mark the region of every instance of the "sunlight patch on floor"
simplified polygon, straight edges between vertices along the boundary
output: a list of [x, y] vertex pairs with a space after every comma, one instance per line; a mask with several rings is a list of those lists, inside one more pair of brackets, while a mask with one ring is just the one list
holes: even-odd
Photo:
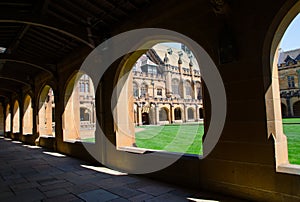
[[202, 202], [220, 202], [217, 200], [204, 199], [190, 198], [191, 197], [187, 198], [189, 201]]
[[18, 144], [22, 144], [22, 142], [18, 141], [12, 141], [12, 143]]
[[40, 149], [41, 147], [40, 146], [30, 145], [23, 145], [23, 147], [26, 147], [32, 149]]
[[56, 152], [48, 152], [44, 151], [43, 153], [49, 155], [57, 157], [65, 157], [67, 156]]
[[114, 170], [113, 170], [109, 168], [98, 166], [80, 165], [82, 166], [80, 167], [82, 167], [96, 171], [112, 175], [120, 176], [123, 175], [127, 175], [129, 174], [121, 172]]

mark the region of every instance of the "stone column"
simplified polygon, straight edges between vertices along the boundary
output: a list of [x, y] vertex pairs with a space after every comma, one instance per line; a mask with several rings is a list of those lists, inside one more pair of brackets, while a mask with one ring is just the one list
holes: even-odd
[[186, 81], [182, 80], [181, 79], [180, 86], [182, 90], [182, 93], [181, 98], [186, 99], [186, 95], [185, 82]]
[[186, 122], [188, 120], [187, 117], [187, 107], [184, 103], [184, 107], [183, 118], [183, 122]]
[[166, 90], [165, 88], [166, 92], [166, 97], [170, 98], [172, 95], [172, 89], [171, 78], [172, 80], [171, 76], [171, 72], [170, 67], [171, 66], [167, 65], [165, 67], [166, 86]]
[[195, 121], [199, 122], [198, 121], [200, 120], [199, 107], [196, 103], [196, 114]]
[[192, 81], [193, 89], [193, 99], [196, 99], [197, 101], [197, 87], [195, 81]]
[[138, 120], [137, 121], [139, 126], [142, 125], [143, 125], [142, 120], [142, 108], [140, 104], [138, 104], [137, 107], [137, 112], [138, 116], [137, 114]]
[[155, 111], [156, 119], [155, 117], [156, 123], [157, 124], [159, 124], [159, 107], [157, 103], [155, 107]]
[[174, 123], [174, 116], [175, 118], [174, 113], [174, 108], [173, 104], [170, 104], [170, 123]]

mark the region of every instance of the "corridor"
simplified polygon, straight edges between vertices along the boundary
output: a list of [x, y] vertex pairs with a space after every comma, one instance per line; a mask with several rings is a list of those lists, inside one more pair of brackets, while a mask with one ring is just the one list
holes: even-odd
[[0, 201], [23, 201], [88, 201], [148, 201], [173, 201], [238, 201], [238, 200], [210, 193], [210, 194], [178, 187], [151, 180], [146, 178], [128, 175], [126, 173], [122, 173], [99, 166], [93, 166], [83, 161], [76, 159], [54, 152], [48, 151], [40, 147], [27, 145], [0, 136]]

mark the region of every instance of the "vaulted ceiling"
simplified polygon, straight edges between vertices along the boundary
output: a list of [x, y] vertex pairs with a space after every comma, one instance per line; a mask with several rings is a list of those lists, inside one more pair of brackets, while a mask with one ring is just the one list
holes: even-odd
[[25, 1], [19, 0], [0, 0], [0, 99], [11, 96], [14, 93], [19, 93], [24, 86], [31, 86], [35, 77], [41, 73], [54, 74], [57, 70], [57, 64], [71, 54], [83, 47], [90, 47], [91, 50], [106, 38], [110, 31], [128, 19], [128, 17], [137, 11], [145, 8], [151, 4], [154, 0], [50, 0], [29, 0]]

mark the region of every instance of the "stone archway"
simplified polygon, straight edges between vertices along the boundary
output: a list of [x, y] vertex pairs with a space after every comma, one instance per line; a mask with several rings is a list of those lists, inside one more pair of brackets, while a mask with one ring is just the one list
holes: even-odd
[[293, 108], [294, 117], [300, 117], [300, 101], [296, 101], [298, 102], [294, 103]]
[[145, 125], [149, 125], [150, 121], [149, 120], [149, 113], [145, 112], [143, 113], [142, 114], [142, 124]]
[[23, 134], [32, 134], [33, 126], [33, 117], [32, 102], [31, 97], [28, 95], [27, 95], [24, 100], [23, 117]]
[[187, 112], [187, 116], [188, 120], [194, 120], [195, 119], [194, 114], [194, 110], [192, 108], [188, 108]]
[[52, 89], [50, 86], [46, 85], [43, 89], [40, 94], [39, 101], [38, 118], [39, 116], [39, 135], [42, 136], [55, 136], [55, 120], [53, 119], [54, 115], [54, 94]]
[[285, 117], [287, 117], [287, 108], [285, 104], [281, 103], [281, 106], [282, 118]]
[[176, 109], [175, 107], [174, 114], [175, 120], [182, 120], [182, 115], [181, 110], [178, 106]]

